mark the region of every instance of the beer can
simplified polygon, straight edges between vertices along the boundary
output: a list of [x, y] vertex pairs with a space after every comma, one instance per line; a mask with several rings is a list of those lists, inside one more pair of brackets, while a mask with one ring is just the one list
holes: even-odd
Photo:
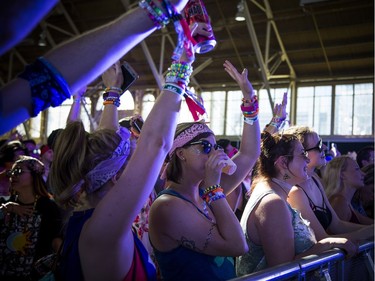
[[[206, 23], [212, 30], [209, 17], [205, 7], [201, 0], [189, 0], [184, 10], [186, 21], [190, 25], [196, 22], [199, 23]], [[198, 34], [194, 36], [195, 41], [198, 42], [194, 46], [195, 52], [201, 54], [206, 53], [212, 50], [216, 45], [216, 40], [213, 33], [209, 37]]]

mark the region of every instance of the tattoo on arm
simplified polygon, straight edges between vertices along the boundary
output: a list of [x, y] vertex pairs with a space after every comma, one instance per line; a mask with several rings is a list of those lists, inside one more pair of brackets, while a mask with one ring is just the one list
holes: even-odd
[[182, 236], [180, 240], [181, 241], [178, 241], [182, 246], [192, 250], [195, 251], [201, 252], [201, 250], [200, 249], [196, 247], [195, 243], [196, 242], [192, 240], [188, 240], [186, 237]]
[[211, 240], [212, 236], [212, 232], [214, 228], [217, 225], [214, 223], [212, 223], [203, 246], [203, 249], [201, 249], [196, 246], [196, 242], [192, 240], [188, 240], [186, 237], [182, 236], [180, 240], [177, 240], [177, 241], [181, 246], [185, 247], [194, 251], [200, 252], [204, 252], [207, 248], [210, 240]]

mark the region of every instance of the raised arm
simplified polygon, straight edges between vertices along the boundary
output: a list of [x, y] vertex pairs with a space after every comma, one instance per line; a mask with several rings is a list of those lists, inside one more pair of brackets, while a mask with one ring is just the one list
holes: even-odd
[[81, 106], [81, 102], [83, 97], [84, 99], [84, 95], [86, 91], [86, 86], [80, 89], [74, 94], [73, 95], [73, 101], [69, 114], [67, 118], [67, 123], [69, 123], [75, 121], [80, 120]]
[[[237, 164], [237, 170], [233, 175], [229, 176], [224, 174], [221, 180], [222, 187], [227, 194], [237, 187], [250, 172], [260, 154], [260, 129], [256, 111], [253, 117], [245, 118], [249, 121], [244, 121], [241, 143], [238, 153], [233, 157], [233, 161]], [[254, 101], [255, 96], [252, 85], [248, 79], [248, 72], [246, 68], [240, 74], [237, 70], [229, 61], [225, 61], [224, 66], [225, 71], [237, 82], [243, 94], [244, 101], [243, 104], [244, 108], [250, 108], [253, 106], [257, 109], [258, 105], [257, 101]]]
[[[91, 82], [156, 29], [155, 25], [148, 15], [146, 11], [141, 8], [137, 7], [115, 20], [107, 24], [90, 31], [58, 46], [44, 56], [66, 81], [68, 89], [66, 95], [70, 95]], [[0, 122], [2, 125], [0, 129], [0, 134], [4, 133], [34, 115], [33, 111], [31, 91], [28, 81], [20, 78], [16, 78], [0, 90]], [[188, 0], [170, 0], [170, 2], [176, 6], [177, 10], [181, 10], [185, 5]], [[160, 1], [155, 1], [156, 4], [161, 6]]]
[[285, 92], [283, 96], [282, 104], [276, 103], [275, 104], [273, 112], [273, 116], [269, 124], [268, 123], [264, 129], [264, 130], [271, 134], [277, 133], [279, 129], [286, 118], [287, 116], [286, 105], [287, 107], [287, 92]]

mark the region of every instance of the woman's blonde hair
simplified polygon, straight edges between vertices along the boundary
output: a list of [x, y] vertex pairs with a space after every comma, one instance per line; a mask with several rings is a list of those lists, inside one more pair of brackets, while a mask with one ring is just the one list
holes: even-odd
[[81, 121], [70, 122], [63, 131], [59, 135], [54, 146], [54, 158], [49, 176], [49, 183], [55, 199], [57, 203], [64, 207], [74, 206], [79, 200], [79, 195], [87, 187], [85, 182], [82, 186], [76, 184], [84, 179], [86, 174], [102, 161], [109, 158], [122, 139], [115, 131], [107, 129], [101, 129], [89, 134], [85, 130]]
[[317, 134], [311, 127], [305, 126], [292, 126], [287, 129], [283, 131], [283, 133], [295, 135], [300, 141], [305, 149], [307, 149], [309, 148], [307, 142], [310, 137], [315, 134]]
[[341, 173], [346, 170], [347, 165], [350, 160], [354, 161], [353, 159], [346, 155], [342, 156], [336, 157], [331, 160], [326, 166], [323, 176], [323, 181], [326, 194], [328, 198], [338, 193], [342, 190], [343, 184], [342, 180], [341, 179]]

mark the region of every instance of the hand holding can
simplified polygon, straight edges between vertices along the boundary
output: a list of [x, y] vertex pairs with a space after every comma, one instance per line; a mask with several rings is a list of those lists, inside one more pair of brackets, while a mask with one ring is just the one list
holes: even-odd
[[206, 10], [205, 6], [201, 0], [189, 0], [184, 10], [186, 20], [189, 25], [196, 23], [198, 23], [198, 27], [193, 36], [196, 42], [195, 48], [195, 52], [201, 54], [206, 53], [212, 50], [216, 45], [216, 40], [213, 33], [209, 17]]

